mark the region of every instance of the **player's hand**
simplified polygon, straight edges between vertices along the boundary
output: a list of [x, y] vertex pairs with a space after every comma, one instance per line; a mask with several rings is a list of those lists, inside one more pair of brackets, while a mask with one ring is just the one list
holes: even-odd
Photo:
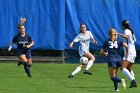
[[25, 17], [23, 18], [21, 17], [20, 21], [22, 22], [20, 23], [25, 23], [26, 22], [26, 18]]
[[97, 44], [97, 41], [94, 41], [94, 44]]
[[30, 48], [30, 45], [26, 45], [26, 48]]
[[69, 48], [72, 48], [74, 43], [75, 42], [71, 42], [69, 46]]
[[8, 50], [8, 52], [10, 52], [12, 48], [13, 47], [9, 47]]
[[106, 52], [104, 52], [103, 55], [106, 56], [109, 54]]
[[74, 45], [70, 44], [69, 48], [72, 48], [73, 46]]

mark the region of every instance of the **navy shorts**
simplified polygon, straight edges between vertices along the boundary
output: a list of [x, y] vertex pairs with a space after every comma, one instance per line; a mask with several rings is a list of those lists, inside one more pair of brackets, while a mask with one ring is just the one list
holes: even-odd
[[117, 67], [121, 67], [122, 65], [122, 61], [109, 61], [108, 63], [108, 67], [112, 67], [116, 68]]
[[24, 54], [24, 56], [25, 54], [28, 59], [31, 58], [32, 58], [31, 51], [32, 50], [27, 49], [29, 50], [17, 49], [16, 54], [18, 57]]

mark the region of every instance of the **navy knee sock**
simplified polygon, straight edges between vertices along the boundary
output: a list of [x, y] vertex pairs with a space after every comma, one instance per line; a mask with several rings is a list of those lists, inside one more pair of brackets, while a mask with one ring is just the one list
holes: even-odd
[[121, 83], [121, 79], [120, 79], [116, 76], [117, 77], [112, 77], [111, 80], [113, 81], [115, 90], [119, 89], [118, 88], [118, 82]]
[[110, 79], [114, 82], [118, 82], [121, 83], [121, 79], [117, 77], [113, 77]]
[[118, 82], [114, 82], [113, 80], [115, 90], [119, 89], [118, 88]]
[[29, 67], [33, 66], [31, 65], [30, 63]]
[[24, 69], [28, 76], [31, 76], [29, 67], [28, 62], [24, 62], [23, 65], [24, 65]]

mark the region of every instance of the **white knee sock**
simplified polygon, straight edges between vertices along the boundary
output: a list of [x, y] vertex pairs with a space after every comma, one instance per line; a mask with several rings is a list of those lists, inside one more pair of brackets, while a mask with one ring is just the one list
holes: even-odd
[[87, 65], [85, 70], [89, 70], [90, 68], [93, 64], [93, 60], [90, 60]]
[[133, 71], [134, 70], [131, 70], [131, 74], [135, 80], [135, 75]]
[[72, 73], [72, 75], [74, 75], [78, 73], [81, 69], [82, 68], [78, 66]]
[[132, 81], [134, 78], [129, 71], [125, 68], [122, 70], [122, 73]]

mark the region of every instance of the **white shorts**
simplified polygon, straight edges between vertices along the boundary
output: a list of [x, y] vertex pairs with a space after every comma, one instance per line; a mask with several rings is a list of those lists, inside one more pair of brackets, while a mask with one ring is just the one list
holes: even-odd
[[130, 62], [130, 63], [134, 63], [135, 61], [136, 56], [132, 55], [128, 55], [127, 57], [123, 57], [123, 60], [126, 60]]
[[80, 51], [79, 49], [79, 54], [81, 57], [85, 55], [88, 51], [84, 50]]

